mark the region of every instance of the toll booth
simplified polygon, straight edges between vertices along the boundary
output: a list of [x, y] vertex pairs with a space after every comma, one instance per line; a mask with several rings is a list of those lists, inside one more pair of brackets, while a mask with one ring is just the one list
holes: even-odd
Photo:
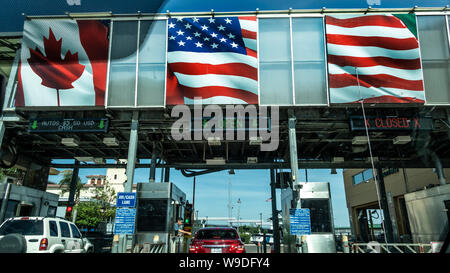
[[[295, 186], [295, 191], [290, 187], [281, 190], [281, 198], [283, 221], [283, 226], [282, 233], [284, 245], [284, 251], [288, 253], [336, 253], [336, 247], [332, 211], [332, 207], [330, 189], [328, 182], [302, 182]], [[293, 235], [291, 231], [290, 212], [291, 209], [305, 209], [309, 209], [310, 214], [310, 234], [304, 235]]]
[[170, 183], [139, 183], [137, 187], [137, 202], [136, 231], [134, 240], [134, 252], [163, 253], [183, 252], [185, 239], [181, 238], [176, 239], [173, 227], [178, 217], [184, 219], [184, 211], [186, 203], [186, 194], [182, 191], [174, 184]]
[[4, 214], [4, 219], [0, 219], [0, 223], [5, 219], [18, 216], [48, 216], [52, 217], [56, 216], [59, 195], [32, 188], [9, 183], [0, 183], [0, 210], [5, 210], [0, 212], [0, 216]]

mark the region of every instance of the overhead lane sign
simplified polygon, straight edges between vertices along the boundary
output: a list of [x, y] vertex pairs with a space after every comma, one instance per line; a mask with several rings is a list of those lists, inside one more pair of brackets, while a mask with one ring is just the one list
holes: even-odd
[[109, 119], [107, 118], [67, 119], [61, 119], [55, 118], [53, 119], [30, 119], [29, 127], [28, 128], [28, 132], [33, 133], [58, 132], [94, 132], [105, 133], [108, 131], [109, 123]]
[[365, 130], [366, 126], [369, 131], [392, 130], [433, 130], [434, 126], [433, 123], [433, 119], [430, 117], [414, 117], [392, 116], [370, 116], [366, 117], [366, 123], [363, 116], [354, 116], [350, 117], [351, 127], [351, 131]]

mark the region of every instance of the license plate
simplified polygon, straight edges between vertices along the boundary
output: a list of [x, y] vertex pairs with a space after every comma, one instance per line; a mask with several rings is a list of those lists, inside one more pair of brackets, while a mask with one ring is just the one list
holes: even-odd
[[222, 249], [220, 248], [211, 248], [211, 253], [222, 253]]

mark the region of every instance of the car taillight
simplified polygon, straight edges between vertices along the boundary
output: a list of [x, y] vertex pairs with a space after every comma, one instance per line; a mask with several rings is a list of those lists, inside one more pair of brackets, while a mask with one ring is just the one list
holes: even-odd
[[47, 250], [48, 244], [48, 240], [47, 238], [43, 238], [42, 240], [41, 238], [39, 249], [40, 251], [45, 250]]
[[245, 249], [244, 245], [240, 244], [232, 244], [230, 247], [230, 251], [233, 251], [239, 253], [244, 251]]

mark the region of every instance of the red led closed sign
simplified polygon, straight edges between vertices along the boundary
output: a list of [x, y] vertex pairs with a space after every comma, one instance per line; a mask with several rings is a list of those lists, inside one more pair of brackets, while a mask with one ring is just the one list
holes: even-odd
[[376, 117], [372, 116], [366, 117], [366, 122], [364, 122], [364, 116], [354, 116], [350, 118], [351, 124], [351, 130], [365, 130], [367, 125], [367, 130], [433, 130], [433, 121], [431, 117]]

